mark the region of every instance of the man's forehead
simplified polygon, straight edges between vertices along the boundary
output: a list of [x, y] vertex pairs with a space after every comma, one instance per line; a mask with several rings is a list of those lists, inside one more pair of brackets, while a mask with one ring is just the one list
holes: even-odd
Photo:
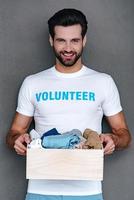
[[77, 25], [65, 26], [61, 26], [59, 25], [55, 26], [54, 33], [55, 31], [55, 37], [61, 37], [61, 38], [66, 36], [70, 37], [69, 36], [77, 37], [81, 37], [82, 28], [81, 27], [78, 23]]

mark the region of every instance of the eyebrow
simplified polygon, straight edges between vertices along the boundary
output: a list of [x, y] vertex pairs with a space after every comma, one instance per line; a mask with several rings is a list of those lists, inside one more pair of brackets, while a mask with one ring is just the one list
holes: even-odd
[[65, 39], [61, 38], [56, 38], [56, 41], [65, 41]]
[[[56, 41], [65, 41], [65, 39], [63, 38], [56, 38]], [[79, 41], [81, 39], [79, 38], [72, 38], [71, 41], [75, 41], [73, 40]]]
[[79, 38], [73, 38], [72, 41], [79, 41], [81, 39]]

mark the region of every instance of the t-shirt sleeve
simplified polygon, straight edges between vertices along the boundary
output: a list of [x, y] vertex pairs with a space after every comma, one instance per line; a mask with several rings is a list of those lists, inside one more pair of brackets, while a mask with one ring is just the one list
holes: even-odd
[[32, 103], [31, 96], [30, 83], [27, 78], [26, 78], [22, 84], [22, 85], [19, 92], [18, 99], [18, 103], [16, 111], [20, 113], [21, 114], [28, 116], [33, 116], [34, 112], [34, 105]]
[[111, 116], [116, 114], [120, 112], [121, 110], [122, 112], [122, 106], [121, 106], [119, 93], [116, 85], [114, 81], [111, 76], [108, 76], [108, 77], [105, 87], [104, 86], [105, 99], [102, 106], [103, 107], [103, 111], [105, 116]]

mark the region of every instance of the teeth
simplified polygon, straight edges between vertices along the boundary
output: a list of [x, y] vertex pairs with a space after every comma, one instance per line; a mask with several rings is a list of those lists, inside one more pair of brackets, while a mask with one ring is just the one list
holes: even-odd
[[73, 56], [73, 54], [69, 54], [65, 53], [62, 55], [66, 56], [70, 57], [68, 56]]

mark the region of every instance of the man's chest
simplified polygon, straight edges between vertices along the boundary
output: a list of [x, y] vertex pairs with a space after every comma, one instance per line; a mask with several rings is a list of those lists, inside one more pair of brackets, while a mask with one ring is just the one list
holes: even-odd
[[63, 82], [61, 81], [51, 81], [44, 84], [37, 88], [32, 94], [32, 101], [35, 107], [35, 110], [41, 114], [46, 115], [46, 114], [73, 113], [90, 113], [94, 112], [101, 111], [101, 105], [103, 101], [103, 96], [102, 92], [97, 85], [94, 85], [92, 81], [87, 80], [81, 81], [83, 80], [75, 81], [70, 81], [68, 80]]

